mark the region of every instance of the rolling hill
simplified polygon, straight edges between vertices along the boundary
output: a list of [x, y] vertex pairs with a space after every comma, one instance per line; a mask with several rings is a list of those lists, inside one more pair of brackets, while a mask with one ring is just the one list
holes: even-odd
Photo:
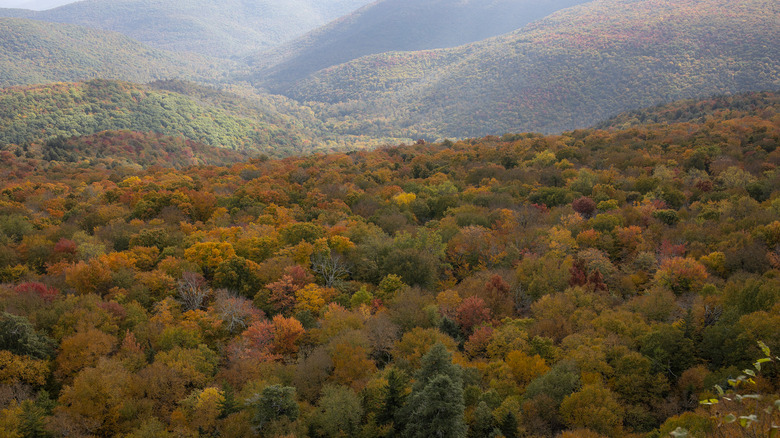
[[151, 48], [120, 34], [69, 24], [51, 23], [19, 18], [0, 18], [0, 87], [62, 81], [75, 81], [95, 78], [118, 79], [136, 82], [144, 82], [175, 77], [206, 80], [220, 76], [228, 64], [212, 62], [202, 57], [192, 55], [184, 56]]
[[588, 126], [621, 112], [680, 99], [748, 91], [780, 89], [780, 5], [771, 0], [681, 0], [673, 3], [665, 0], [599, 0], [564, 10], [512, 33], [457, 48], [410, 52], [392, 52], [368, 56], [320, 71], [290, 86], [288, 96], [310, 103], [321, 102], [320, 112], [336, 130], [429, 139], [525, 131], [554, 132]]
[[87, 135], [68, 137], [58, 137], [38, 141], [21, 146], [9, 145], [0, 148], [12, 154], [3, 156], [19, 164], [33, 160], [39, 160], [34, 164], [40, 166], [42, 162], [55, 166], [64, 164], [97, 169], [114, 169], [121, 167], [137, 169], [155, 166], [180, 169], [192, 166], [204, 166], [209, 165], [228, 166], [258, 156], [253, 151], [247, 150], [240, 151], [212, 146], [177, 136], [165, 135], [152, 132], [141, 132], [125, 130], [109, 130]]
[[124, 82], [101, 80], [79, 83], [60, 83], [27, 87], [12, 87], [0, 90], [0, 145], [22, 145], [58, 137], [84, 136], [107, 130], [127, 130], [176, 136], [213, 146], [236, 150], [280, 156], [291, 153], [305, 144], [311, 146], [312, 138], [291, 126], [279, 126], [282, 115], [270, 121], [262, 120], [270, 117], [252, 109], [226, 105], [222, 107], [215, 96], [211, 102], [188, 97], [182, 94]]
[[290, 40], [366, 4], [369, 0], [288, 0], [283, 2], [268, 0], [249, 2], [238, 0], [85, 0], [40, 12], [15, 9], [0, 9], [0, 15], [30, 18], [45, 21], [78, 24], [106, 30], [116, 31], [157, 48], [175, 51], [187, 51], [225, 58], [246, 54]]
[[293, 82], [324, 68], [343, 63], [363, 56], [391, 51], [407, 51], [454, 47], [510, 32], [561, 9], [583, 3], [588, 0], [496, 0], [488, 2], [481, 0], [382, 0], [370, 4], [355, 12], [270, 51], [250, 57], [248, 61], [255, 69], [252, 75], [255, 82], [274, 92], [286, 93]]
[[108, 80], [92, 80], [87, 82], [61, 83], [21, 87], [10, 87], [0, 90], [0, 147], [8, 145], [25, 145], [57, 138], [80, 137], [106, 131], [126, 130], [144, 133], [148, 132], [181, 138], [250, 155], [264, 154], [273, 157], [278, 157], [315, 152], [365, 148], [398, 141], [398, 139], [372, 138], [360, 135], [336, 135], [316, 117], [310, 109], [284, 97], [252, 94], [245, 90], [237, 89], [243, 96], [180, 80], [157, 81], [144, 85]]

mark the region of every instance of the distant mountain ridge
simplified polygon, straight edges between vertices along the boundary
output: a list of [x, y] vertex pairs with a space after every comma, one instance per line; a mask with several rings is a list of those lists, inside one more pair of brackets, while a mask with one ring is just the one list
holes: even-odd
[[322, 70], [289, 86], [289, 96], [303, 102], [323, 102], [322, 116], [342, 132], [361, 132], [417, 138], [466, 137], [521, 131], [555, 132], [589, 126], [623, 111], [681, 99], [747, 91], [780, 89], [780, 3], [768, 0], [678, 0], [600, 0], [566, 9], [515, 32], [458, 48], [412, 52], [393, 52], [368, 56]]
[[157, 48], [175, 51], [186, 51], [224, 58], [235, 57], [282, 43], [365, 5], [370, 0], [286, 0], [282, 2], [271, 0], [259, 0], [251, 2], [239, 0], [83, 0], [46, 11], [34, 11], [15, 9], [0, 9], [0, 16], [22, 17], [44, 21], [76, 24], [118, 32]]
[[586, 0], [409, 0], [379, 0], [295, 40], [270, 51], [252, 56], [247, 60], [255, 69], [252, 75], [254, 81], [273, 92], [285, 94], [293, 83], [321, 69], [344, 63], [363, 56], [393, 51], [410, 51], [454, 47], [510, 32], [561, 9], [590, 1]]

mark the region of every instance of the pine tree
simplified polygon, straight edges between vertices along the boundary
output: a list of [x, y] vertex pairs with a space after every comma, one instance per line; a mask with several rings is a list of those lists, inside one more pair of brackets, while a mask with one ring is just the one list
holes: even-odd
[[388, 383], [384, 390], [383, 405], [378, 415], [377, 420], [380, 425], [385, 425], [394, 422], [397, 414], [403, 406], [406, 399], [405, 388], [406, 390], [406, 380], [403, 374], [392, 367], [387, 376]]
[[402, 436], [412, 438], [427, 438], [431, 437], [450, 438], [466, 438], [466, 427], [463, 417], [465, 406], [463, 398], [463, 389], [460, 382], [455, 382], [447, 374], [438, 374], [420, 391], [413, 393], [409, 402], [409, 414]]
[[438, 342], [422, 359], [422, 367], [415, 375], [416, 380], [410, 397], [407, 403], [398, 415], [398, 425], [403, 424], [402, 437], [443, 437], [462, 438], [466, 436], [466, 427], [463, 417], [465, 406], [463, 395], [462, 374], [460, 367], [452, 363], [451, 355], [442, 344]]
[[419, 392], [430, 382], [439, 375], [446, 375], [456, 384], [462, 386], [462, 372], [460, 367], [452, 363], [452, 357], [445, 347], [442, 343], [437, 343], [423, 356], [421, 369], [415, 375], [416, 380], [413, 388], [413, 392]]
[[509, 438], [518, 438], [517, 428], [518, 430], [518, 421], [517, 416], [511, 411], [506, 413], [503, 418], [499, 426], [499, 428], [504, 437]]
[[231, 384], [225, 384], [222, 388], [224, 397], [219, 406], [220, 410], [220, 414], [219, 418], [223, 419], [234, 413], [239, 411], [241, 407], [239, 403], [235, 397], [235, 392]]
[[470, 437], [477, 438], [490, 438], [500, 434], [500, 431], [495, 428], [495, 420], [491, 410], [483, 400], [477, 407], [474, 413], [474, 424], [469, 433]]

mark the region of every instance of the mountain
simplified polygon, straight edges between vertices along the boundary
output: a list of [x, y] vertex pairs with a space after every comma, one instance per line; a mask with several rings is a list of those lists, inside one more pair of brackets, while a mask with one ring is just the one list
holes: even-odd
[[291, 83], [324, 68], [343, 63], [363, 56], [392, 51], [409, 51], [453, 47], [481, 40], [513, 31], [558, 10], [583, 3], [589, 0], [440, 0], [382, 0], [373, 3], [291, 42], [252, 57], [248, 60], [255, 70], [252, 75], [255, 81], [274, 92], [287, 92]]
[[107, 80], [92, 80], [78, 83], [60, 83], [22, 87], [11, 87], [0, 90], [0, 147], [11, 145], [21, 146], [58, 138], [80, 137], [105, 131], [126, 130], [144, 133], [149, 132], [186, 139], [215, 147], [227, 148], [245, 154], [278, 157], [322, 151], [362, 149], [401, 140], [397, 139], [331, 134], [329, 128], [316, 118], [310, 109], [280, 96], [257, 95], [238, 89], [243, 96], [180, 80], [157, 81], [146, 85]]
[[218, 75], [226, 63], [218, 64], [197, 56], [183, 56], [151, 48], [120, 34], [75, 25], [44, 22], [19, 18], [0, 18], [0, 87], [60, 81], [74, 81], [95, 78], [118, 79], [136, 82], [143, 82], [174, 77], [204, 79]]
[[157, 48], [175, 51], [186, 51], [225, 58], [246, 54], [290, 40], [366, 4], [369, 0], [287, 0], [283, 1], [265, 0], [252, 1], [236, 0], [85, 0], [41, 12], [8, 9], [0, 10], [0, 15], [30, 18], [45, 21], [78, 24], [106, 30], [116, 31]]
[[282, 115], [274, 119], [250, 108], [242, 109], [234, 104], [221, 106], [215, 97], [209, 102], [188, 97], [182, 94], [124, 82], [101, 80], [79, 83], [61, 83], [28, 87], [12, 87], [0, 90], [0, 145], [22, 145], [59, 137], [70, 137], [88, 135], [107, 130], [127, 130], [156, 133], [184, 138], [209, 145], [258, 154], [262, 153], [277, 156], [289, 154], [312, 142], [310, 135], [289, 125], [280, 126]]
[[566, 9], [512, 33], [456, 48], [413, 52], [392, 52], [369, 56], [322, 70], [290, 86], [287, 95], [300, 101], [327, 103], [319, 108], [323, 117], [342, 132], [359, 132], [419, 138], [434, 138], [526, 131], [557, 132], [591, 125], [623, 111], [681, 99], [757, 90], [780, 89], [780, 6], [773, 0], [678, 0], [598, 0]]

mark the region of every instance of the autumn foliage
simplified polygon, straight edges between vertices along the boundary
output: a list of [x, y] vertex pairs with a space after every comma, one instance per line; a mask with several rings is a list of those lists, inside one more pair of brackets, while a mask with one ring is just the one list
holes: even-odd
[[[180, 170], [152, 166], [88, 165], [3, 151], [0, 193], [0, 427], [11, 436], [405, 436], [447, 427], [452, 436], [665, 436], [679, 425], [694, 431], [719, 427], [697, 403], [758, 357], [757, 340], [780, 352], [780, 172], [780, 121], [777, 98], [746, 95], [728, 109], [712, 108], [701, 121], [568, 132], [553, 136], [530, 134], [387, 147], [373, 151], [244, 161], [228, 167], [198, 166]], [[780, 389], [777, 371], [768, 367], [756, 386], [770, 396]]]

